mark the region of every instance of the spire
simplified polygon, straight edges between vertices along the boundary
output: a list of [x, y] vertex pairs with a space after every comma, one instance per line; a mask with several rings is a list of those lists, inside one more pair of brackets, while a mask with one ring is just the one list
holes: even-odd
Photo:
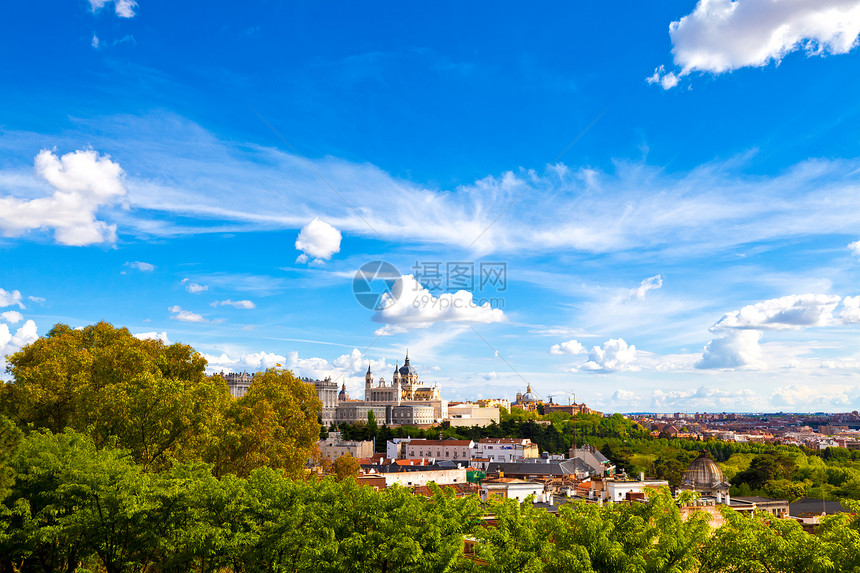
[[371, 374], [371, 367], [369, 363], [368, 365], [367, 374]]
[[407, 365], [409, 365], [409, 363], [408, 348], [406, 351], [405, 361], [404, 364]]

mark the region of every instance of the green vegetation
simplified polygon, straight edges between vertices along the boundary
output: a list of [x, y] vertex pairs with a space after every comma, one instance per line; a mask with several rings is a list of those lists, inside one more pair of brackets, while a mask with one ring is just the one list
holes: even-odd
[[[432, 487], [429, 499], [397, 487], [381, 491], [356, 484], [357, 462], [345, 456], [333, 467], [336, 475], [320, 479], [303, 471], [318, 433], [319, 402], [312, 387], [277, 369], [257, 375], [247, 396], [232, 400], [223, 381], [203, 376], [204, 360], [190, 347], [137, 340], [126, 331], [103, 323], [77, 331], [59, 324], [48, 335], [9, 358], [13, 381], [0, 389], [0, 573], [64, 571], [133, 572], [465, 572], [469, 571], [584, 572], [860, 572], [860, 515], [827, 516], [815, 536], [804, 533], [797, 523], [760, 515], [749, 518], [724, 509], [725, 526], [712, 532], [702, 513], [685, 520], [667, 490], [652, 492], [648, 504], [564, 504], [557, 516], [514, 501], [481, 503], [475, 495], [457, 499], [452, 491]], [[482, 435], [530, 437], [548, 451], [564, 451], [574, 438], [592, 443], [632, 470], [649, 467], [672, 477], [702, 448], [710, 450], [730, 475], [750, 489], [819, 485], [825, 493], [857, 489], [856, 459], [835, 450], [820, 457], [796, 448], [652, 439], [640, 427], [621, 417], [555, 415], [544, 426], [530, 415], [509, 414], [491, 428], [441, 429], [446, 436], [479, 439]], [[383, 438], [396, 432], [371, 420], [345, 431]], [[464, 554], [463, 538], [475, 540], [474, 554]], [[397, 429], [418, 437], [418, 429]], [[858, 513], [860, 504], [845, 502]]]
[[[702, 572], [737, 571], [808, 572], [858, 571], [860, 567], [860, 516], [840, 515], [826, 517], [816, 537], [803, 532], [798, 523], [757, 516], [750, 519], [725, 509], [726, 526], [712, 534], [703, 513], [684, 521], [667, 490], [653, 492], [648, 503], [595, 505], [579, 502], [563, 505], [557, 516], [512, 500], [481, 505], [476, 496], [455, 499], [453, 492], [433, 487], [430, 499], [397, 487], [381, 491], [357, 485], [353, 478], [291, 479], [282, 471], [266, 468], [256, 469], [246, 478], [213, 475], [212, 466], [196, 462], [176, 463], [166, 470], [148, 471], [134, 462], [128, 450], [98, 447], [91, 437], [70, 429], [63, 432], [34, 431], [22, 438], [9, 462], [15, 477], [0, 506], [0, 571], [208, 572], [212, 571], [435, 572], [487, 571]], [[477, 540], [474, 562], [463, 553], [464, 536]], [[489, 513], [494, 522], [481, 519]]]

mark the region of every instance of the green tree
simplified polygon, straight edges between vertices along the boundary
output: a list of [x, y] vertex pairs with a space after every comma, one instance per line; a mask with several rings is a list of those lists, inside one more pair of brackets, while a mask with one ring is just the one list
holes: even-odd
[[175, 458], [194, 458], [217, 430], [217, 424], [229, 394], [223, 381], [204, 376], [205, 359], [189, 346], [180, 344], [166, 345], [162, 341], [137, 339], [126, 328], [119, 329], [103, 322], [78, 330], [59, 323], [48, 334], [10, 356], [8, 368], [15, 383], [5, 384], [2, 404], [8, 415], [20, 425], [30, 424], [58, 433], [68, 428], [91, 434], [98, 447], [115, 444], [130, 451], [137, 462], [147, 467], [165, 467]]
[[701, 573], [749, 572], [754, 573], [819, 573], [848, 571], [832, 560], [832, 554], [820, 538], [806, 533], [796, 521], [776, 519], [764, 512], [759, 512], [752, 516], [743, 515], [725, 506], [720, 509], [726, 524], [717, 529], [701, 550]]
[[263, 373], [255, 374], [248, 393], [233, 402], [227, 410], [222, 430], [217, 438], [213, 440], [206, 454], [206, 460], [213, 464], [217, 476], [233, 473], [240, 476], [247, 476], [255, 469], [265, 467], [281, 469], [294, 478], [303, 476], [305, 463], [311, 458], [320, 430], [317, 420], [321, 407], [314, 386], [295, 377], [290, 371], [271, 369]]

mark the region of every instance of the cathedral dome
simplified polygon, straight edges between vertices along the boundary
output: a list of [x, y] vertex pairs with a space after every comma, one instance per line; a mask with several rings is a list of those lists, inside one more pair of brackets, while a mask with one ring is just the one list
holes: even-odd
[[527, 387], [527, 392], [521, 396], [518, 401], [519, 403], [536, 402], [542, 402], [542, 398], [537, 394], [532, 391], [530, 384]]
[[413, 376], [417, 377], [417, 371], [411, 366], [407, 352], [404, 364], [399, 370], [399, 373], [401, 377]]
[[684, 475], [683, 484], [695, 487], [711, 487], [720, 484], [726, 483], [726, 479], [724, 473], [714, 461], [706, 455], [702, 455], [690, 463]]

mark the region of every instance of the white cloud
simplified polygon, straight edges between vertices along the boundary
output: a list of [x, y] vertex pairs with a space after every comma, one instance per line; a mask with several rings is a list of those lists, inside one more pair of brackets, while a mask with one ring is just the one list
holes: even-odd
[[842, 310], [839, 315], [840, 320], [844, 323], [856, 323], [860, 322], [860, 296], [846, 296], [842, 301]]
[[228, 353], [214, 354], [201, 353], [207, 361], [207, 371], [211, 373], [221, 372], [259, 371], [275, 367], [281, 367], [292, 371], [296, 376], [313, 379], [323, 379], [329, 377], [339, 383], [346, 383], [349, 392], [355, 397], [360, 395], [364, 387], [364, 375], [370, 365], [375, 379], [389, 375], [390, 368], [384, 359], [376, 360], [369, 359], [355, 347], [350, 353], [339, 356], [332, 361], [317, 357], [301, 358], [295, 350], [284, 355], [263, 351], [241, 354]]
[[[229, 232], [300, 228], [317, 215], [344, 233], [374, 237], [420, 245], [445, 245], [485, 254], [491, 252], [531, 253], [575, 250], [590, 253], [628, 252], [639, 248], [676, 257], [694, 252], [696, 256], [750, 243], [857, 232], [860, 204], [856, 199], [860, 178], [860, 158], [806, 160], [764, 177], [748, 175], [753, 154], [709, 162], [684, 172], [669, 172], [662, 165], [618, 159], [608, 171], [558, 164], [543, 172], [524, 169], [493, 174], [456, 188], [431, 188], [395, 177], [371, 164], [359, 164], [329, 156], [311, 162], [352, 205], [361, 205], [360, 215], [342, 209], [343, 204], [334, 193], [320, 191], [320, 181], [299, 157], [257, 145], [221, 141], [198, 125], [168, 113], [100, 120], [100, 131], [108, 133], [121, 129], [130, 135], [129, 154], [133, 152], [139, 165], [158, 165], [158, 169], [128, 177], [130, 211], [112, 213], [121, 226], [150, 237], [218, 231]], [[175, 133], [177, 139], [190, 142], [180, 150], [164, 148], [162, 137], [165, 132]], [[499, 205], [509, 204], [525, 192], [530, 201], [517, 203], [493, 224]], [[29, 135], [7, 131], [3, 140], [26, 142]], [[20, 181], [16, 171], [0, 170], [0, 180]], [[287, 211], [272, 210], [272, 205], [294, 204], [295, 208]], [[205, 225], [183, 223], [195, 219], [206, 220]], [[168, 216], [148, 217], [154, 211]]]
[[809, 327], [834, 325], [836, 321], [832, 313], [842, 298], [836, 295], [812, 294], [790, 295], [757, 303], [726, 314], [713, 325], [712, 331], [731, 328], [736, 329], [781, 330], [799, 329]]
[[7, 322], [11, 324], [15, 324], [23, 320], [23, 316], [20, 312], [12, 310], [14, 311], [8, 311], [0, 313], [0, 317]]
[[634, 392], [627, 390], [619, 389], [613, 394], [612, 399], [615, 401], [628, 401], [638, 400], [639, 398]]
[[13, 335], [7, 325], [0, 323], [0, 362], [3, 362], [6, 355], [16, 352], [22, 347], [33, 342], [38, 339], [37, 328], [34, 320], [27, 320]]
[[666, 90], [671, 89], [677, 85], [679, 81], [679, 77], [673, 72], [665, 72], [665, 66], [661, 65], [655, 69], [654, 73], [645, 80], [650, 84], [658, 83]]
[[126, 262], [125, 266], [136, 269], [142, 272], [151, 272], [155, 270], [156, 266], [147, 262], [137, 261], [132, 262]]
[[213, 307], [218, 306], [231, 306], [238, 309], [256, 309], [256, 304], [249, 300], [239, 300], [235, 301], [228, 299], [221, 301], [214, 301], [212, 304]]
[[480, 303], [475, 301], [472, 294], [463, 290], [452, 293], [443, 293], [436, 297], [426, 289], [411, 275], [403, 275], [401, 279], [402, 283], [402, 292], [397, 299], [390, 293], [385, 293], [380, 304], [381, 310], [374, 313], [373, 320], [381, 323], [422, 328], [441, 322], [470, 323], [489, 323], [502, 322], [506, 320], [503, 310], [492, 308], [489, 302]]
[[583, 345], [576, 340], [573, 339], [568, 341], [557, 344], [551, 346], [550, 353], [554, 355], [569, 354], [575, 355], [585, 353], [586, 349]]
[[0, 289], [0, 308], [17, 305], [19, 308], [24, 309], [25, 307], [21, 301], [22, 296], [19, 290], [7, 291], [1, 288]]
[[755, 370], [762, 369], [766, 366], [762, 358], [762, 351], [759, 343], [762, 333], [756, 330], [732, 330], [719, 337], [714, 339], [706, 345], [701, 359], [694, 366], [700, 369], [740, 369]]
[[31, 296], [26, 297], [32, 302], [39, 304], [41, 304], [45, 302], [45, 298], [41, 297]]
[[106, 155], [102, 156], [92, 150], [81, 150], [58, 157], [49, 150], [43, 150], [35, 158], [36, 174], [51, 185], [55, 192], [49, 196], [27, 200], [9, 196], [0, 198], [0, 231], [7, 236], [18, 236], [35, 229], [53, 229], [56, 241], [63, 245], [81, 246], [99, 243], [113, 243], [116, 239], [116, 225], [110, 225], [96, 219], [96, 213], [100, 207], [111, 204], [127, 193], [122, 181], [123, 170]]
[[185, 322], [191, 322], [202, 323], [207, 321], [203, 316], [187, 310], [183, 310], [180, 306], [175, 305], [168, 308], [168, 311], [174, 314], [169, 318]]
[[158, 332], [148, 332], [133, 334], [137, 338], [143, 340], [149, 339], [162, 341], [166, 345], [170, 344], [166, 331]]
[[102, 9], [105, 5], [112, 3], [114, 4], [114, 11], [117, 16], [123, 18], [132, 18], [136, 15], [134, 10], [138, 5], [135, 0], [89, 0], [90, 5], [93, 13], [97, 12]]
[[856, 256], [860, 256], [860, 241], [854, 241], [856, 242], [849, 243], [847, 246], [851, 253]]
[[860, 398], [860, 387], [830, 384], [825, 386], [811, 387], [804, 384], [776, 388], [771, 397], [771, 402], [777, 406], [785, 406], [802, 409], [807, 411], [817, 409], [830, 409], [852, 405]]
[[186, 291], [193, 294], [197, 294], [208, 290], [209, 286], [196, 283], [192, 281], [188, 278], [182, 278], [181, 282], [185, 287]]
[[233, 358], [224, 353], [219, 356], [201, 353], [208, 363], [207, 368], [210, 372], [224, 371], [229, 372], [244, 370], [258, 371], [285, 365], [287, 361], [285, 356], [261, 351], [254, 353], [244, 354], [237, 357]]
[[[808, 55], [845, 54], [855, 48], [860, 31], [860, 3], [856, 0], [781, 0], [700, 0], [693, 12], [670, 24], [669, 31], [673, 46], [673, 62], [679, 69], [677, 77], [682, 77], [694, 72], [726, 73], [744, 67], [760, 67], [779, 62], [790, 53], [801, 50]], [[678, 83], [674, 72], [667, 74], [661, 66], [648, 81], [652, 83], [660, 81], [665, 89], [669, 89]]]
[[330, 259], [332, 255], [340, 251], [340, 246], [342, 237], [340, 232], [335, 227], [317, 218], [315, 218], [302, 228], [295, 243], [295, 248], [303, 252], [296, 261], [304, 263], [311, 257], [316, 261], [321, 261]]
[[738, 405], [744, 405], [743, 409], [748, 411], [763, 406], [763, 402], [752, 389], [737, 389], [711, 388], [702, 386], [694, 390], [673, 390], [667, 391], [660, 389], [653, 390], [651, 396], [651, 407], [657, 411], [681, 411], [688, 412], [696, 410], [713, 411], [734, 411], [738, 409]]
[[94, 33], [92, 37], [91, 44], [91, 45], [94, 49], [98, 49], [100, 44], [100, 41], [97, 35]]
[[644, 300], [646, 293], [650, 290], [655, 290], [661, 288], [663, 284], [662, 275], [656, 275], [642, 280], [639, 287], [630, 290], [627, 298], [639, 300]]
[[589, 360], [579, 368], [583, 370], [608, 373], [622, 371], [638, 371], [640, 368], [636, 365], [637, 353], [635, 345], [629, 345], [622, 338], [608, 340], [601, 346], [594, 346], [589, 353]]
[[124, 18], [131, 18], [135, 16], [134, 10], [137, 6], [137, 2], [134, 0], [116, 0], [115, 9], [117, 16]]

